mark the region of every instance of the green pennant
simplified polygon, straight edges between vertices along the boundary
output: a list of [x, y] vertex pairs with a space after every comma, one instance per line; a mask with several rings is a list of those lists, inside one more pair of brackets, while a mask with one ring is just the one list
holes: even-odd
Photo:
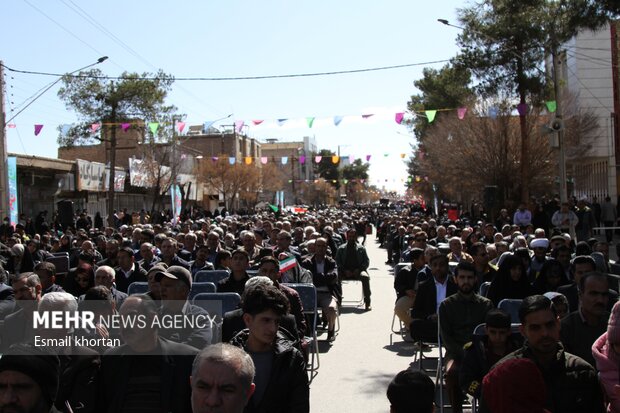
[[429, 123], [431, 123], [434, 121], [437, 111], [438, 110], [426, 110], [425, 113], [427, 117]]
[[155, 122], [152, 122], [148, 123], [148, 126], [151, 131], [153, 135], [156, 135], [157, 131], [159, 127], [159, 123]]
[[312, 128], [313, 124], [313, 123], [315, 119], [314, 117], [307, 117], [306, 120], [309, 128]]
[[546, 105], [547, 109], [550, 113], [555, 113], [557, 109], [557, 102], [555, 101], [546, 101]]
[[270, 204], [268, 204], [270, 208], [273, 212], [278, 212], [279, 209], [278, 206]]

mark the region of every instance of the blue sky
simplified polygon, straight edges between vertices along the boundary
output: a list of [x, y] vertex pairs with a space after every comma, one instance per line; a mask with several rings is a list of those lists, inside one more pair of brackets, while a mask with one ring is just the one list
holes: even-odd
[[[13, 0], [4, 2], [0, 59], [10, 68], [57, 73], [69, 72], [93, 62], [103, 55], [109, 56], [109, 60], [97, 66], [107, 75], [116, 76], [123, 72], [155, 72], [158, 68], [177, 77], [231, 77], [326, 72], [428, 62], [452, 58], [456, 53], [455, 38], [459, 31], [442, 25], [435, 20], [442, 17], [456, 23], [456, 9], [467, 5], [462, 1], [451, 0], [421, 1], [320, 1], [308, 2], [276, 0], [250, 1], [123, 1], [90, 2], [75, 0]], [[284, 118], [298, 120], [277, 127], [274, 123], [247, 128], [248, 135], [258, 139], [276, 138], [285, 141], [301, 140], [302, 136], [314, 136], [318, 146], [358, 157], [371, 156], [370, 183], [389, 189], [400, 189], [407, 170], [399, 154], [409, 152], [413, 139], [406, 127], [395, 124], [394, 113], [405, 111], [408, 98], [417, 92], [412, 82], [420, 78], [424, 65], [383, 71], [303, 78], [233, 81], [176, 81], [167, 102], [177, 106], [190, 125], [224, 117], [231, 113], [234, 120], [272, 120]], [[51, 157], [57, 156], [57, 125], [75, 122], [75, 117], [56, 96], [58, 87], [54, 87], [13, 121], [17, 127], [7, 129], [9, 152]], [[55, 78], [7, 72], [5, 76], [7, 118], [11, 117], [11, 111]], [[348, 115], [337, 128], [330, 120], [334, 117]], [[305, 126], [305, 117], [317, 117], [312, 129]], [[34, 124], [45, 125], [39, 136], [34, 137]], [[362, 122], [361, 114], [377, 114]]]

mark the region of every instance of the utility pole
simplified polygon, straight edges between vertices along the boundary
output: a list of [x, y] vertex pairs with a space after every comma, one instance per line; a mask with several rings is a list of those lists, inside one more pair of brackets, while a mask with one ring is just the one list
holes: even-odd
[[4, 67], [1, 60], [0, 63], [0, 126], [1, 124], [0, 133], [0, 210], [0, 217], [9, 216], [8, 191], [7, 152], [6, 129], [5, 118], [6, 120], [4, 101], [5, 94]]
[[291, 158], [291, 177], [293, 201], [294, 204], [296, 204], [296, 196], [295, 177], [295, 168], [294, 164], [295, 160], [295, 151], [294, 149]]
[[107, 197], [108, 219], [108, 225], [115, 227], [114, 216], [115, 176], [116, 152], [117, 142], [116, 138], [117, 124], [117, 110], [118, 102], [114, 94], [114, 83], [112, 80], [110, 93], [111, 99], [110, 103], [111, 107], [111, 113], [109, 125], [108, 125], [110, 133], [110, 149], [109, 159], [110, 163], [108, 185], [109, 185]]
[[[552, 63], [553, 69], [554, 91], [556, 103], [556, 107], [555, 118], [562, 122], [563, 118], [562, 105], [562, 89], [560, 85], [561, 75], [561, 63], [557, 46], [553, 41], [552, 48]], [[557, 131], [558, 144], [559, 150], [559, 176], [560, 198], [561, 203], [567, 202], [567, 187], [566, 164], [565, 155], [564, 132], [561, 126]]]

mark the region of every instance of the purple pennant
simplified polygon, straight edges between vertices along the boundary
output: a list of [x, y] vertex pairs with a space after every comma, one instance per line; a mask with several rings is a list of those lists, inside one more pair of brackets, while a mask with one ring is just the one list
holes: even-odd
[[121, 123], [121, 125], [120, 125], [123, 132], [127, 132], [128, 128], [129, 129], [131, 125], [130, 123]]
[[517, 105], [517, 109], [520, 116], [524, 116], [527, 115], [528, 111], [528, 105], [525, 103], [521, 103]]
[[373, 116], [375, 114], [363, 114], [362, 117], [363, 119], [367, 119]]
[[299, 157], [299, 162], [301, 165], [305, 164], [306, 158], [306, 156], [303, 156], [303, 155]]
[[212, 156], [212, 161], [217, 162], [219, 158], [215, 156], [213, 158]]
[[404, 113], [400, 112], [402, 113], [396, 113], [395, 116], [395, 121], [397, 124], [401, 124], [404, 118]]
[[38, 136], [40, 133], [44, 125], [40, 124], [35, 124], [34, 127], [34, 132], [35, 136]]
[[366, 160], [367, 162], [370, 161], [372, 155], [366, 155]]

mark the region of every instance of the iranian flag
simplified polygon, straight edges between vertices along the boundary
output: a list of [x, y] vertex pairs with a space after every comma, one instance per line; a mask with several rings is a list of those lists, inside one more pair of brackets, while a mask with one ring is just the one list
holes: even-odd
[[295, 267], [297, 263], [296, 264], [296, 260], [294, 256], [290, 256], [280, 261], [280, 267], [279, 265], [280, 273], [283, 273]]

